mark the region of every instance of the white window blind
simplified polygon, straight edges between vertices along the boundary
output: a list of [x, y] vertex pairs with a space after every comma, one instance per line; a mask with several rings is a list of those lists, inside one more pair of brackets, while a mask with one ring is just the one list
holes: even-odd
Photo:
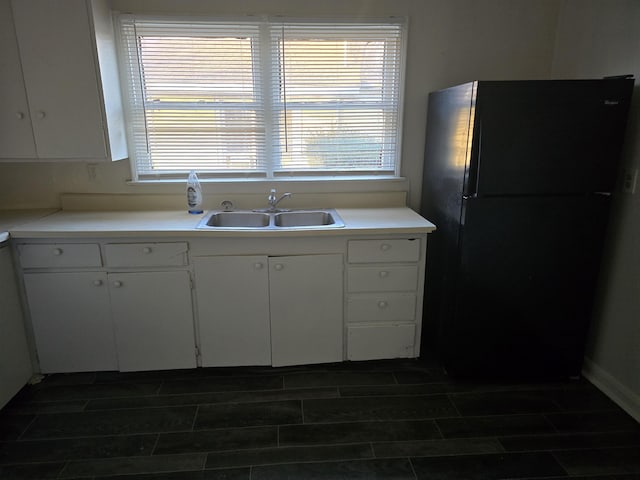
[[376, 22], [321, 22], [276, 20], [244, 21], [213, 21], [121, 15], [119, 19], [121, 61], [129, 98], [128, 121], [134, 176], [140, 179], [182, 176], [193, 168], [202, 177], [266, 177], [317, 175], [396, 175], [399, 159], [404, 24], [400, 21]]

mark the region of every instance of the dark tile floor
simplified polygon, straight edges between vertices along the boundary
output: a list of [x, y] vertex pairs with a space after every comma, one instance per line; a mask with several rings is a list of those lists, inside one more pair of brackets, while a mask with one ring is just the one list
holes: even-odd
[[27, 387], [0, 412], [0, 479], [30, 479], [69, 478], [137, 480], [222, 479], [254, 480], [271, 479], [548, 479], [563, 478], [599, 480], [640, 479], [640, 426], [587, 381], [517, 384], [468, 383], [450, 380], [436, 364], [401, 360], [280, 368], [206, 369], [134, 373], [101, 372], [49, 376], [40, 384]]

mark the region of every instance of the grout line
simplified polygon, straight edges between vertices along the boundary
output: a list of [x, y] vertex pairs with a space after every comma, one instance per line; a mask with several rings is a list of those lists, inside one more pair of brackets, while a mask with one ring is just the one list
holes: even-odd
[[418, 478], [417, 474], [414, 467], [410, 457], [407, 457], [407, 459], [411, 468], [413, 474], [415, 479], [417, 480]]
[[156, 437], [156, 439], [152, 448], [149, 456], [153, 456], [158, 445], [161, 433], [158, 433]]
[[193, 421], [192, 420], [191, 432], [194, 432], [195, 430], [195, 426], [199, 411], [200, 407], [200, 405], [196, 405]]

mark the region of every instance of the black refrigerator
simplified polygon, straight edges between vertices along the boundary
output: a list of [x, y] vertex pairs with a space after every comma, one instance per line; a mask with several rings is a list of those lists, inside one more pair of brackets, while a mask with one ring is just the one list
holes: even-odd
[[461, 377], [519, 379], [569, 378], [580, 375], [613, 192], [617, 184], [619, 160], [634, 81], [628, 77], [592, 80], [476, 81], [429, 94], [421, 215], [437, 225], [437, 231], [430, 235], [427, 256], [422, 355], [437, 352], [449, 375]]

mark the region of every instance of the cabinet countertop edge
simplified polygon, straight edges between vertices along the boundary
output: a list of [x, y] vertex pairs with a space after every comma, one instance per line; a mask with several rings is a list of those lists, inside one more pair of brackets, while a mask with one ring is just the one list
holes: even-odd
[[263, 230], [259, 229], [240, 230], [236, 229], [197, 229], [196, 227], [203, 215], [191, 215], [184, 211], [60, 211], [35, 220], [22, 223], [9, 229], [12, 238], [113, 237], [137, 237], [144, 236], [206, 238], [225, 237], [244, 237], [249, 238], [272, 237], [343, 236], [345, 235], [386, 234], [396, 232], [420, 234], [429, 233], [437, 229], [434, 225], [406, 206], [391, 208], [336, 208], [346, 227], [338, 228], [323, 227], [304, 229]]

